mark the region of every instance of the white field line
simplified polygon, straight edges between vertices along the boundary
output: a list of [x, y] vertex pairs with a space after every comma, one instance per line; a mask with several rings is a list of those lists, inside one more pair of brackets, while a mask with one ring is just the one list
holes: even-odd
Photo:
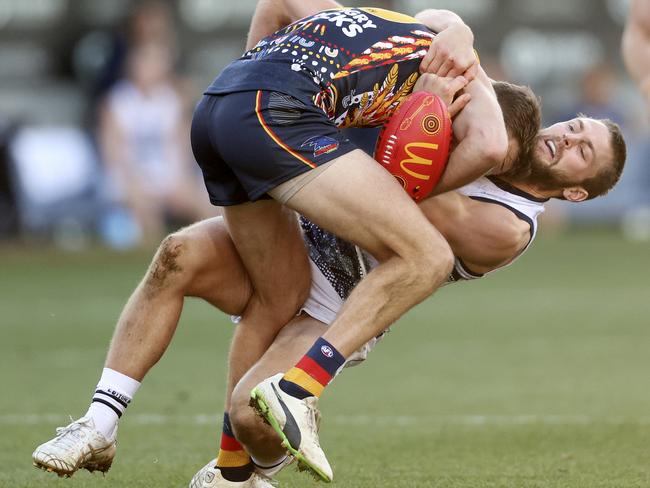
[[[392, 416], [370, 415], [334, 415], [325, 416], [326, 423], [354, 426], [421, 426], [427, 424], [441, 425], [482, 426], [522, 426], [526, 425], [571, 426], [599, 424], [620, 425], [625, 424], [650, 425], [650, 416], [639, 417], [572, 415], [546, 415], [532, 414], [510, 415], [398, 415]], [[221, 425], [222, 416], [214, 414], [176, 415], [137, 413], [127, 415], [123, 418], [130, 424], [141, 425], [160, 425], [217, 426]], [[50, 425], [64, 425], [70, 422], [70, 417], [59, 414], [47, 413], [45, 414], [0, 414], [0, 425], [11, 426]]]

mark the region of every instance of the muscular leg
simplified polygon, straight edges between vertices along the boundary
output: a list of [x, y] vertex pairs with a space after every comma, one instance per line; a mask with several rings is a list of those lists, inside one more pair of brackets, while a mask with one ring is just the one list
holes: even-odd
[[105, 366], [140, 381], [164, 353], [174, 334], [182, 309], [185, 296], [196, 296], [204, 299], [226, 313], [241, 314], [251, 294], [248, 277], [229, 236], [226, 226], [221, 218], [213, 218], [196, 224], [170, 235], [162, 242], [144, 278], [130, 297], [121, 314], [107, 356]]
[[184, 296], [198, 296], [226, 312], [233, 314], [242, 313], [250, 296], [250, 281], [230, 239], [224, 220], [215, 218], [194, 225], [171, 235], [163, 241], [144, 278], [130, 298], [119, 319], [103, 371], [87, 414], [58, 431], [56, 437], [37, 447], [32, 456], [35, 466], [64, 475], [70, 475], [80, 469], [107, 471], [110, 467], [115, 453], [115, 441], [118, 421], [136, 392], [142, 379], [163, 354], [170, 342], [176, 328], [182, 307]]
[[[324, 337], [345, 357], [385, 329], [403, 313], [433, 292], [450, 272], [453, 258], [447, 243], [390, 175], [365, 153], [355, 150], [334, 160], [328, 168], [294, 195], [286, 204], [322, 227], [356, 244], [372, 253], [381, 263], [355, 289], [337, 318]], [[291, 258], [287, 252], [269, 252], [269, 243], [278, 239], [278, 228], [259, 224], [276, 220], [282, 208], [262, 202], [257, 202], [225, 208], [224, 212], [236, 247], [249, 273], [253, 287], [259, 293], [272, 297], [278, 290], [268, 287], [274, 283], [266, 278], [277, 265]]]
[[[318, 442], [318, 435], [313, 422], [318, 397], [347, 357], [385, 329], [405, 312], [437, 289], [451, 271], [453, 256], [447, 242], [431, 224], [390, 174], [362, 151], [354, 150], [334, 160], [287, 200], [286, 204], [323, 228], [330, 231], [370, 252], [378, 259], [379, 265], [361, 281], [324, 335], [318, 338], [299, 361], [283, 375], [275, 375], [264, 380], [251, 391], [256, 407], [271, 424], [300, 464], [325, 481], [332, 481], [332, 470]], [[273, 296], [273, 290], [265, 287], [264, 274], [278, 260], [270, 261], [265, 252], [266, 244], [277, 236], [277, 230], [271, 227], [261, 228], [254, 223], [270, 221], [277, 213], [277, 208], [261, 206], [258, 202], [226, 208], [225, 213], [234, 242], [247, 269], [254, 289]], [[279, 198], [291, 180], [270, 192], [273, 197]], [[239, 247], [243, 241], [248, 246]]]
[[270, 347], [262, 357], [243, 377], [234, 389], [231, 402], [230, 417], [238, 440], [245, 446], [247, 451], [257, 460], [270, 464], [283, 456], [286, 451], [280, 444], [277, 434], [266, 424], [259, 417], [252, 409], [248, 408], [251, 389], [263, 379], [279, 372], [288, 370], [304, 353], [315, 340], [325, 332], [328, 326], [304, 313], [294, 319], [281, 330]]
[[[230, 352], [228, 391], [226, 397], [226, 411], [230, 410], [229, 400], [232, 390], [242, 377], [266, 351], [281, 328], [293, 318], [308, 296], [311, 277], [306, 251], [295, 213], [272, 200], [224, 208], [224, 212], [233, 241], [245, 264], [252, 282], [252, 294], [233, 337]], [[248, 226], [266, 237], [264, 241], [254, 238]], [[246, 222], [246, 231], [241, 225], [242, 220]]]

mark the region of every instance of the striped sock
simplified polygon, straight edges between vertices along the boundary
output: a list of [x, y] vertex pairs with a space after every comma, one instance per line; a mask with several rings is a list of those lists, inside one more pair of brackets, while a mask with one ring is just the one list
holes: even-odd
[[314, 344], [307, 353], [296, 365], [286, 373], [279, 383], [280, 388], [288, 394], [297, 398], [302, 399], [311, 396], [320, 397], [324, 389], [334, 376], [341, 366], [345, 363], [345, 359], [331, 344], [321, 337]]
[[223, 426], [220, 449], [218, 454], [216, 466], [220, 471], [224, 479], [234, 482], [242, 482], [249, 479], [254, 469], [254, 466], [250, 457], [243, 447], [235, 438], [232, 429], [228, 412], [224, 413]]
[[86, 415], [92, 418], [96, 429], [100, 431], [108, 439], [114, 438], [118, 420], [119, 420], [132, 400], [140, 385], [138, 381], [110, 368], [104, 368], [101, 376], [95, 391], [88, 411]]

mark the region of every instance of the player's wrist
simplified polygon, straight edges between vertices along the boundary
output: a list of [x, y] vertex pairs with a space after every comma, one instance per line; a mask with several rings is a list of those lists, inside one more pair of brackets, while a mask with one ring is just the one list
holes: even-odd
[[467, 27], [463, 20], [456, 14], [448, 10], [430, 9], [426, 9], [416, 14], [415, 18], [424, 25], [435, 32], [439, 33], [453, 26], [462, 25]]

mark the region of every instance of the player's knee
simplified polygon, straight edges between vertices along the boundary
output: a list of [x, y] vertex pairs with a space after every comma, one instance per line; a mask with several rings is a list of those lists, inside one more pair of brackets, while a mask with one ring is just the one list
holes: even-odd
[[[266, 429], [262, 429], [262, 420], [255, 411], [249, 404], [250, 398], [249, 392], [241, 388], [236, 388], [231, 398], [231, 407], [229, 413], [231, 424], [238, 441], [245, 445], [254, 445], [265, 442]], [[267, 439], [271, 442], [275, 439]]]
[[454, 255], [447, 241], [441, 238], [432, 243], [425, 262], [422, 267], [426, 276], [424, 277], [429, 286], [435, 289], [448, 277], [452, 270], [454, 263]]
[[234, 401], [229, 412], [231, 424], [237, 439], [245, 444], [249, 443], [256, 427], [258, 427], [259, 420], [251, 407]]
[[408, 262], [409, 269], [408, 273], [411, 280], [418, 289], [420, 289], [427, 295], [434, 291], [451, 272], [454, 261], [453, 253], [447, 241], [432, 227], [422, 231], [422, 235], [417, 244], [416, 254], [412, 255]]
[[194, 242], [187, 228], [169, 235], [162, 241], [148, 270], [145, 285], [149, 290], [161, 290], [169, 287], [182, 288], [192, 282], [199, 269], [197, 260], [192, 257], [197, 253], [193, 253]]

